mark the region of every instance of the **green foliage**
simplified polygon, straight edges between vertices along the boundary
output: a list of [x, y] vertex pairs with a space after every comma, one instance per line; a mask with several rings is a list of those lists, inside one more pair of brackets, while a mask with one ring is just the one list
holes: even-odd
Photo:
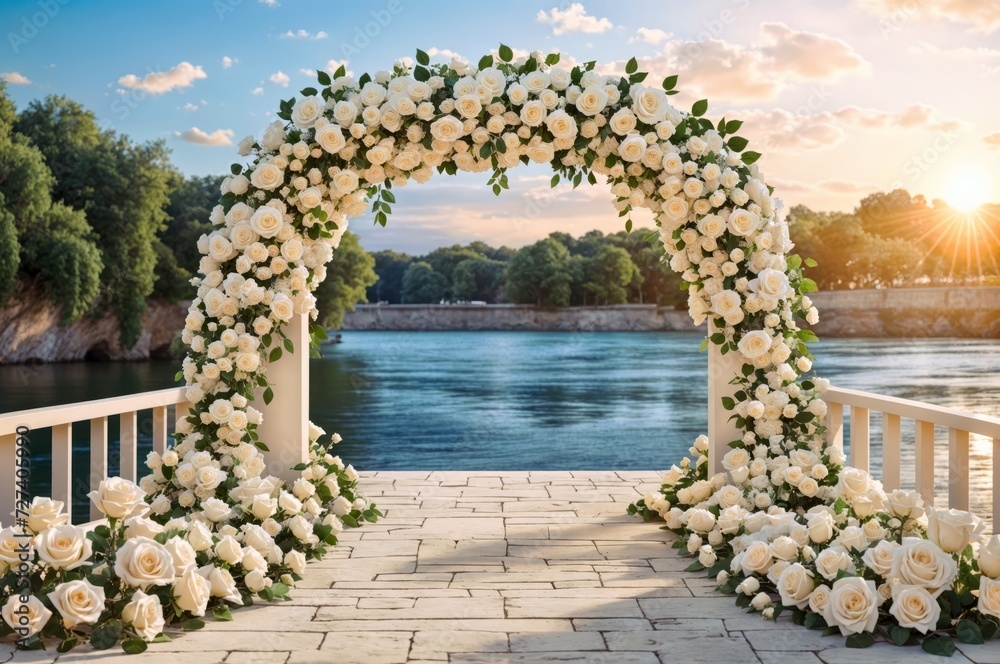
[[409, 255], [389, 250], [374, 252], [375, 268], [378, 279], [367, 291], [367, 302], [378, 302], [385, 301], [391, 304], [398, 304], [403, 302], [403, 278], [406, 271], [413, 260]]
[[195, 294], [195, 289], [189, 282], [193, 275], [188, 269], [179, 265], [176, 254], [161, 241], [157, 240], [153, 246], [153, 250], [156, 256], [155, 273], [155, 282], [152, 296], [161, 299], [173, 302], [193, 298]]
[[9, 127], [0, 126], [0, 192], [4, 197], [6, 209], [13, 215], [15, 225], [19, 233], [24, 233], [29, 226], [51, 207], [51, 190], [54, 180], [42, 153], [25, 137], [12, 131]]
[[566, 306], [570, 303], [572, 276], [568, 269], [570, 264], [570, 254], [564, 245], [551, 238], [547, 238], [523, 248], [513, 257], [508, 267], [507, 286], [507, 298], [510, 302], [554, 307]]
[[480, 257], [464, 259], [456, 266], [452, 274], [452, 294], [455, 299], [461, 301], [473, 301], [496, 302], [500, 300], [500, 293], [503, 284], [506, 262]]
[[13, 291], [17, 281], [17, 276], [20, 265], [20, 253], [21, 249], [13, 214], [4, 209], [4, 197], [0, 193], [0, 255], [3, 259], [0, 263], [0, 305], [6, 303]]
[[602, 247], [588, 265], [586, 289], [593, 294], [599, 304], [624, 304], [628, 302], [628, 287], [635, 282], [641, 283], [642, 278], [638, 268], [633, 262], [628, 252], [623, 248], [606, 245]]
[[51, 96], [42, 101], [35, 100], [21, 114], [15, 127], [38, 147], [56, 178], [52, 191], [53, 198], [75, 209], [87, 210], [87, 220], [97, 236], [103, 265], [100, 305], [113, 307], [119, 321], [123, 346], [132, 347], [141, 332], [141, 316], [146, 306], [146, 298], [154, 291], [156, 255], [153, 245], [166, 220], [165, 209], [171, 173], [164, 142], [136, 144], [126, 137], [99, 127], [93, 113], [65, 97]]
[[168, 220], [165, 228], [160, 236], [160, 240], [175, 255], [177, 264], [192, 274], [196, 274], [201, 256], [197, 248], [197, 240], [201, 235], [211, 232], [212, 226], [209, 220], [212, 209], [218, 202], [221, 182], [223, 178], [219, 176], [195, 176], [185, 179], [175, 174], [171, 177], [169, 198], [165, 211]]
[[319, 314], [318, 320], [321, 325], [332, 328], [340, 328], [346, 311], [353, 310], [355, 303], [366, 301], [366, 290], [378, 280], [374, 269], [376, 260], [362, 248], [356, 235], [349, 232], [345, 232], [327, 267], [327, 276], [315, 292]]
[[405, 271], [403, 278], [403, 299], [406, 304], [423, 304], [438, 303], [444, 298], [449, 286], [447, 277], [436, 271], [428, 262], [418, 261], [410, 264]]

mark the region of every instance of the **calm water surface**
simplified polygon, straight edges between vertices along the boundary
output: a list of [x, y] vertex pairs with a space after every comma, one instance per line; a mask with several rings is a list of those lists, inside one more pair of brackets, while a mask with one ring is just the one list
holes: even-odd
[[[706, 431], [707, 362], [696, 333], [346, 332], [343, 344], [327, 346], [311, 366], [311, 415], [316, 424], [345, 437], [337, 451], [359, 469], [519, 470], [524, 469], [642, 469], [667, 467], [682, 456], [696, 436]], [[813, 344], [817, 372], [838, 385], [1000, 416], [1000, 342], [976, 340], [876, 340], [842, 339]], [[107, 364], [82, 363], [0, 367], [0, 411], [11, 411], [172, 386], [176, 362]], [[971, 460], [977, 508], [985, 508], [990, 442], [974, 440]], [[37, 491], [48, 491], [48, 440], [43, 431], [32, 437], [37, 450]], [[903, 485], [913, 482], [912, 423], [904, 421]], [[73, 433], [82, 444], [73, 461], [80, 472], [87, 466], [86, 424]], [[939, 437], [939, 482], [944, 486], [947, 460], [944, 430]], [[879, 459], [880, 417], [872, 415], [872, 459]], [[139, 421], [148, 450], [150, 425]], [[118, 431], [114, 419], [108, 430]]]

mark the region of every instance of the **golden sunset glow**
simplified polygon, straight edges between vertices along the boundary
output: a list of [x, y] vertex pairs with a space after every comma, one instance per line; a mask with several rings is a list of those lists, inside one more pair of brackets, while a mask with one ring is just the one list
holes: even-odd
[[958, 210], [965, 212], [971, 212], [989, 201], [990, 191], [990, 184], [988, 179], [983, 173], [976, 171], [970, 171], [955, 174], [948, 184], [943, 195], [944, 200], [951, 206]]

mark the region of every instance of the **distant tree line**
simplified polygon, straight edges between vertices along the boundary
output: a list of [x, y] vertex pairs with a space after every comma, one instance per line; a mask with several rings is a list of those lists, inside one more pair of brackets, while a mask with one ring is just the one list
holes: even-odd
[[853, 212], [815, 212], [801, 205], [791, 208], [789, 214], [790, 234], [800, 255], [815, 258], [819, 264], [808, 273], [823, 290], [855, 288], [880, 288], [943, 284], [949, 285], [996, 283], [1000, 268], [1000, 205], [985, 205], [972, 212], [960, 211], [939, 200], [928, 203], [922, 195], [912, 196], [904, 189], [875, 193], [863, 199]]
[[440, 248], [422, 256], [413, 256], [393, 251], [375, 251], [375, 270], [380, 279], [366, 292], [369, 302], [406, 303], [410, 304], [473, 301], [492, 303], [508, 302], [557, 307], [562, 306], [640, 303], [679, 305], [686, 301], [679, 279], [661, 260], [662, 251], [651, 242], [649, 228], [606, 235], [600, 231], [591, 231], [576, 239], [560, 231], [518, 250], [506, 247], [494, 248], [482, 242]]

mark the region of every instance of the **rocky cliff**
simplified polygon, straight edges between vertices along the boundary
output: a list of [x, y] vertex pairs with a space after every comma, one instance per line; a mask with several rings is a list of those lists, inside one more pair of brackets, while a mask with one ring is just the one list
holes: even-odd
[[126, 349], [119, 342], [119, 324], [111, 311], [100, 317], [84, 316], [66, 327], [59, 324], [61, 313], [59, 307], [50, 302], [39, 288], [19, 288], [7, 306], [0, 307], [0, 363], [53, 362], [90, 359], [101, 360], [139, 360], [166, 356], [170, 343], [183, 327], [188, 303], [175, 304], [151, 300], [142, 318], [143, 332], [134, 347]]

